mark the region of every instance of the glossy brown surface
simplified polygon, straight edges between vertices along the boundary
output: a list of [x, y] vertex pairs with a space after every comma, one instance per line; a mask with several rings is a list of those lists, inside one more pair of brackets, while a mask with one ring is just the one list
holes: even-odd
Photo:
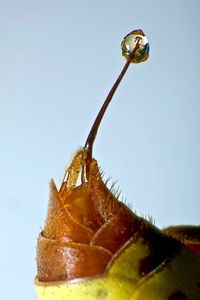
[[[40, 281], [57, 281], [96, 275], [104, 272], [112, 257], [130, 238], [139, 225], [140, 219], [136, 218], [132, 211], [122, 203], [117, 200], [102, 180], [96, 161], [92, 160], [90, 164], [89, 176], [87, 181], [78, 186], [70, 185], [65, 180], [59, 192], [52, 180], [50, 184], [50, 194], [48, 211], [47, 216], [43, 230], [38, 239], [37, 256], [37, 263], [38, 269], [37, 276]], [[72, 179], [68, 177], [69, 182]], [[77, 163], [75, 158], [75, 164]]]
[[79, 243], [59, 241], [47, 239], [42, 236], [40, 236], [38, 243], [38, 251], [41, 253], [38, 256], [38, 276], [39, 280], [44, 282], [49, 281], [58, 281], [83, 277], [88, 276], [92, 276], [100, 274], [104, 271], [106, 267], [108, 262], [111, 258], [112, 254], [107, 250], [102, 248]]
[[[50, 184], [50, 196], [47, 216], [43, 230], [38, 238], [37, 255], [37, 277], [40, 282], [44, 282], [63, 281], [91, 276], [100, 275], [106, 271], [108, 266], [116, 257], [122, 253], [124, 245], [130, 240], [134, 243], [141, 237], [149, 249], [149, 255], [140, 261], [140, 275], [144, 276], [149, 273], [167, 259], [172, 259], [174, 255], [178, 253], [182, 246], [180, 242], [161, 231], [145, 219], [139, 217], [135, 214], [123, 203], [118, 200], [102, 180], [96, 160], [89, 160], [89, 167], [86, 172], [87, 156], [87, 150], [84, 148], [76, 154], [67, 172], [67, 175], [61, 186], [59, 192], [52, 180]], [[81, 184], [77, 186], [78, 174], [81, 175]], [[187, 245], [193, 250], [191, 245]]]

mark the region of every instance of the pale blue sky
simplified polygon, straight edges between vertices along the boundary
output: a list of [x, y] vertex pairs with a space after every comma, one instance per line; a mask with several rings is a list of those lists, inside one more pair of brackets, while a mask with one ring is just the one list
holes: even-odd
[[104, 119], [95, 144], [94, 153], [106, 175], [118, 181], [122, 194], [138, 213], [145, 215], [150, 214], [155, 220], [156, 225], [161, 227], [173, 224], [199, 224], [200, 170], [200, 82], [199, 78], [200, 62], [200, 1], [190, 0], [98, 1], [91, 0], [77, 1], [46, 0], [22, 1], [0, 1], [0, 135], [1, 139], [0, 156], [1, 205], [0, 216], [1, 251], [0, 264], [1, 300], [36, 300], [33, 283], [36, 266], [34, 258], [35, 254], [36, 239], [45, 218], [48, 198], [48, 182], [53, 176], [58, 186], [61, 181], [65, 166], [75, 150], [84, 143], [88, 132], [97, 112], [110, 88], [124, 64], [124, 60], [121, 56], [120, 44], [122, 37], [132, 30], [142, 28], [150, 41], [150, 58], [146, 63], [131, 66], [118, 91]]

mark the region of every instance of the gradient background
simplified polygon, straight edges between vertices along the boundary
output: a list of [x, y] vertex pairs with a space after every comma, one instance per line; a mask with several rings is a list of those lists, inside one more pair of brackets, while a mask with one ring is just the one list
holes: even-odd
[[200, 46], [200, 0], [138, 1], [88, 1], [52, 1], [48, 0], [20, 1], [0, 1], [0, 161], [1, 171], [0, 176], [1, 188], [0, 231], [1, 237], [0, 264], [1, 300], [36, 300], [33, 283], [36, 270], [35, 255], [36, 239], [44, 222], [48, 199], [49, 180], [52, 176], [59, 187], [64, 172], [64, 168], [74, 151], [83, 144], [94, 119], [104, 99], [124, 64], [124, 60], [121, 56], [120, 44], [122, 37], [132, 30], [138, 28], [144, 29], [150, 43], [150, 60], [143, 64], [132, 65], [117, 92], [100, 128], [94, 149], [94, 154], [106, 175], [112, 177], [122, 189], [122, 194], [132, 205], [139, 215], [152, 215], [158, 228], [172, 224], [198, 224], [200, 215], [199, 197], [200, 193], [200, 117], [200, 83], [199, 76], [200, 64], [199, 60]]

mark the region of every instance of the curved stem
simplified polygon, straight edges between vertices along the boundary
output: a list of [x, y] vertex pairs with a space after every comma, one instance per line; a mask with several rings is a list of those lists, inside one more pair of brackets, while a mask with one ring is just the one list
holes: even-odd
[[133, 51], [130, 56], [130, 57], [125, 64], [121, 72], [116, 81], [111, 89], [102, 106], [95, 120], [87, 138], [84, 148], [88, 148], [88, 158], [91, 159], [92, 157], [92, 153], [94, 141], [100, 124], [106, 110], [113, 97], [114, 94], [118, 87], [128, 68], [134, 55], [138, 49], [140, 45], [139, 46], [139, 42], [138, 41]]
[[108, 106], [111, 101], [114, 94], [122, 79], [128, 68], [130, 64], [130, 61], [127, 61], [120, 74], [110, 91], [101, 108], [95, 120], [87, 138], [85, 145], [85, 147], [88, 147], [89, 152], [91, 155], [92, 157], [92, 150], [94, 141], [100, 124], [103, 117]]

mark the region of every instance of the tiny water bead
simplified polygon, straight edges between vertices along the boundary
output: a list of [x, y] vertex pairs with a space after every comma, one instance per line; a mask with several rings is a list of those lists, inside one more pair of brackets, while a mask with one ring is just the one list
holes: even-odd
[[[138, 63], [143, 62], [147, 60], [149, 56], [149, 44], [147, 38], [143, 32], [143, 31], [139, 29], [140, 30], [134, 30], [124, 37], [121, 43], [122, 54], [127, 60], [131, 60], [131, 63]], [[133, 52], [136, 47], [138, 47], [138, 48], [133, 55]]]

